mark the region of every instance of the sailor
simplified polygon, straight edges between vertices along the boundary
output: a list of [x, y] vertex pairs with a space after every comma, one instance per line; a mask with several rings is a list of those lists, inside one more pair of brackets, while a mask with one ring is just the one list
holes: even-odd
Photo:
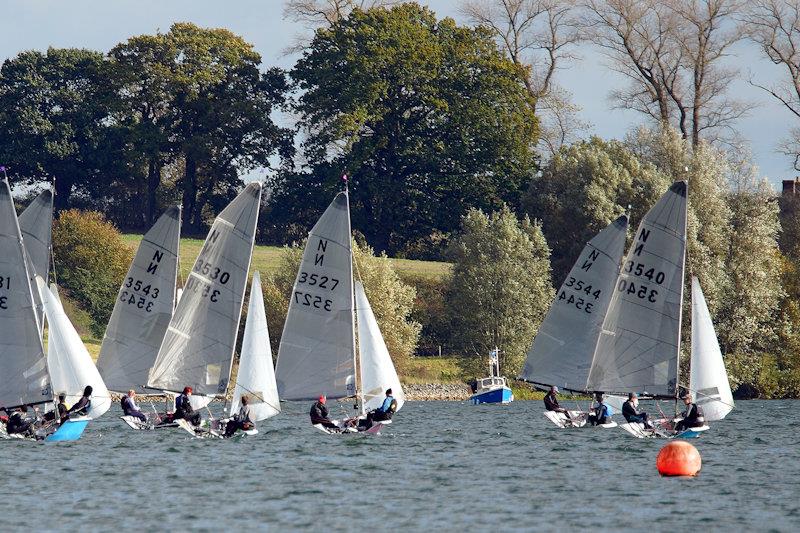
[[249, 405], [249, 401], [247, 396], [241, 396], [241, 406], [238, 413], [226, 423], [224, 436], [227, 438], [232, 437], [237, 430], [249, 430], [255, 428], [255, 418]]
[[360, 430], [365, 430], [371, 428], [374, 422], [390, 420], [395, 412], [397, 411], [397, 400], [393, 397], [392, 389], [390, 388], [386, 390], [384, 400], [381, 406], [368, 413], [366, 419], [359, 421], [358, 425]]
[[680, 432], [690, 428], [700, 427], [705, 425], [704, 415], [701, 408], [697, 404], [692, 402], [692, 398], [691, 393], [687, 391], [682, 397], [683, 398], [686, 409], [682, 414], [682, 419], [675, 425], [675, 431]]
[[544, 399], [544, 403], [547, 410], [562, 413], [568, 418], [571, 418], [569, 414], [568, 410], [560, 406], [557, 399], [557, 394], [559, 390], [557, 386], [551, 386], [550, 391], [545, 395]]
[[56, 411], [58, 417], [59, 423], [63, 423], [67, 416], [69, 410], [65, 402], [66, 396], [63, 392], [58, 395], [58, 403], [56, 406], [56, 410], [44, 414], [44, 421], [53, 421], [56, 417]]
[[27, 413], [28, 409], [27, 406], [23, 405], [9, 417], [7, 425], [7, 432], [9, 435], [14, 434], [22, 434], [31, 437], [35, 436], [33, 424], [27, 417]]
[[611, 417], [613, 414], [613, 410], [604, 401], [604, 397], [602, 393], [598, 392], [595, 395], [595, 399], [597, 403], [597, 406], [590, 410], [590, 414], [588, 416], [588, 422], [593, 426], [606, 424], [611, 422]]
[[338, 426], [328, 419], [328, 410], [325, 404], [327, 400], [325, 395], [319, 396], [318, 401], [313, 404], [310, 410], [310, 417], [312, 425], [321, 424], [323, 427], [331, 429], [338, 429]]
[[652, 429], [653, 425], [649, 422], [647, 413], [643, 411], [638, 411], [638, 396], [632, 392], [628, 396], [628, 400], [623, 404], [622, 413], [626, 421], [630, 423], [642, 423], [645, 428]]
[[121, 400], [121, 405], [124, 415], [135, 417], [143, 422], [147, 421], [146, 415], [143, 414], [135, 402], [135, 391], [131, 389]]
[[192, 395], [193, 391], [192, 387], [186, 386], [183, 390], [182, 394], [176, 397], [175, 404], [175, 411], [173, 416], [173, 420], [185, 419], [193, 425], [195, 426], [199, 426], [201, 422], [201, 416], [200, 412], [195, 411], [191, 404], [190, 397]]
[[91, 402], [90, 398], [93, 391], [93, 386], [87, 385], [84, 390], [83, 395], [76, 404], [71, 407], [67, 412], [67, 419], [72, 415], [81, 416], [85, 416], [88, 412], [91, 407]]

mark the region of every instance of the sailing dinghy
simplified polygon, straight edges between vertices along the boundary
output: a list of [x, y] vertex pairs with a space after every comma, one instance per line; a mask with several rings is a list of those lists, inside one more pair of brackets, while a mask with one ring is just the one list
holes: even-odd
[[[567, 276], [540, 327], [526, 358], [521, 379], [543, 388], [557, 386], [563, 390], [580, 393], [585, 391], [593, 352], [611, 299], [623, 252], [628, 224], [628, 217], [623, 215], [616, 219], [587, 243]], [[583, 427], [586, 423], [586, 413], [579, 409], [569, 411], [569, 415], [553, 411], [545, 411], [544, 416], [559, 427]]]
[[[281, 412], [276, 382], [265, 309], [259, 271], [255, 271], [253, 276], [237, 376], [229, 412], [233, 415], [239, 412], [242, 397], [247, 397], [251, 412], [257, 422], [273, 417]], [[228, 420], [213, 421], [207, 436], [223, 437]], [[235, 435], [258, 435], [257, 427], [247, 430], [240, 430]], [[184, 419], [178, 422], [184, 428], [196, 433]]]
[[[15, 210], [8, 181], [5, 177], [0, 184], [0, 366], [4, 370], [0, 375], [0, 403], [8, 412], [23, 405], [34, 407], [54, 402], [54, 397], [50, 371], [41, 335], [42, 329], [37, 311], [33, 288], [31, 282], [34, 278], [29, 267], [32, 263], [29, 259]], [[54, 431], [52, 426], [39, 427], [36, 431], [36, 438], [49, 441], [76, 440], [80, 437], [89, 419], [81, 417], [68, 420]], [[4, 424], [0, 424], [0, 435], [4, 438], [20, 438], [20, 435], [8, 435]], [[40, 224], [28, 219], [34, 227]]]
[[[281, 339], [275, 371], [279, 395], [282, 400], [312, 400], [323, 394], [330, 399], [359, 398], [360, 402], [360, 419], [370, 409], [380, 406], [386, 389], [391, 388], [400, 410], [404, 402], [402, 387], [362, 285], [353, 281], [353, 263], [348, 191], [344, 190], [336, 196], [309, 234], [295, 282]], [[354, 420], [347, 416], [345, 420], [335, 421], [340, 427], [339, 433], [355, 433]], [[389, 421], [375, 422], [365, 433], [377, 434]], [[319, 425], [314, 425], [321, 432], [334, 433]], [[360, 385], [356, 381], [356, 368], [360, 368]], [[360, 341], [356, 344], [356, 321]]]
[[[721, 351], [710, 314], [698, 278], [692, 275], [692, 287], [691, 358], [689, 388], [695, 395], [697, 405], [703, 409], [705, 422], [711, 422], [721, 420], [734, 408], [734, 403]], [[641, 438], [661, 437], [666, 438], [694, 438], [710, 428], [706, 425], [688, 429], [676, 434], [657, 427], [652, 430], [646, 429], [642, 423], [627, 423], [620, 426], [632, 435]]]
[[[143, 237], [118, 293], [114, 308], [104, 335], [97, 366], [108, 387], [117, 394], [126, 394], [130, 389], [139, 394], [147, 394], [146, 384], [149, 372], [155, 361], [175, 308], [181, 220], [181, 210], [178, 205], [167, 209]], [[155, 413], [145, 413], [148, 418], [146, 423], [133, 416], [119, 417], [133, 429], [151, 429], [162, 420], [162, 415]]]
[[171, 318], [153, 366], [149, 372], [147, 387], [178, 395], [187, 385], [193, 388], [192, 405], [196, 410], [205, 407], [214, 397], [223, 397], [228, 387], [247, 279], [254, 243], [262, 190], [261, 183], [252, 182], [216, 217], [184, 287], [183, 293]]

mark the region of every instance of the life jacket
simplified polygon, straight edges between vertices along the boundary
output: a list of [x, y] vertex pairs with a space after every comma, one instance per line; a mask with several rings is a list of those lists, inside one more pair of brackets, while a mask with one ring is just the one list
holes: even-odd
[[384, 400], [381, 406], [378, 410], [384, 413], [391, 413], [395, 412], [396, 408], [396, 400], [391, 396], [387, 396]]
[[121, 401], [121, 406], [123, 411], [125, 415], [128, 415], [132, 408], [131, 404], [130, 399], [128, 396], [124, 396]]

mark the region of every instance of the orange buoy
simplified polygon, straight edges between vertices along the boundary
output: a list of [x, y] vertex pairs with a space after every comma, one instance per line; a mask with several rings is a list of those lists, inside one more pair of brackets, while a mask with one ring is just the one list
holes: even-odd
[[691, 444], [685, 441], [678, 440], [667, 443], [660, 451], [657, 457], [656, 464], [659, 473], [663, 476], [694, 476], [701, 470], [701, 457], [697, 449]]

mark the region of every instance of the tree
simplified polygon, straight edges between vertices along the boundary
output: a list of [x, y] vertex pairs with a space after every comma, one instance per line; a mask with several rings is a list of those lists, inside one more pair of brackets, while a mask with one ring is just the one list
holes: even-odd
[[67, 292], [90, 316], [93, 322], [91, 328], [96, 337], [101, 338], [114, 306], [118, 292], [132, 258], [132, 250], [125, 244], [119, 231], [98, 212], [84, 212], [72, 209], [61, 212], [54, 225], [53, 234], [53, 251], [57, 281]]
[[0, 141], [0, 159], [9, 169], [13, 177], [30, 184], [55, 179], [55, 204], [57, 211], [69, 207], [74, 192], [98, 196], [120, 170], [122, 160], [113, 130], [107, 121], [113, 102], [113, 91], [108, 82], [108, 70], [101, 53], [83, 49], [63, 49], [49, 48], [47, 53], [28, 51], [4, 62], [0, 71]]
[[550, 251], [540, 226], [526, 217], [520, 222], [509, 208], [505, 206], [499, 211], [488, 216], [478, 209], [471, 209], [464, 218], [460, 234], [453, 247], [454, 265], [447, 306], [454, 348], [462, 350], [461, 363], [467, 373], [475, 375], [484, 372], [489, 353], [495, 346], [500, 348], [501, 367], [506, 374], [516, 376], [521, 369], [526, 352], [555, 294], [551, 283], [549, 257]]
[[541, 136], [540, 140], [546, 152], [552, 157], [561, 145], [573, 141], [577, 132], [585, 129], [589, 126], [578, 119], [579, 108], [570, 102], [570, 94], [555, 83], [555, 75], [565, 64], [576, 58], [575, 46], [583, 40], [575, 2], [571, 0], [464, 0], [461, 5], [461, 11], [470, 22], [490, 29], [517, 68], [518, 76], [528, 91], [533, 111], [543, 117]]
[[743, 3], [738, 0], [671, 0], [664, 2], [656, 0], [588, 0], [586, 5], [590, 13], [590, 24], [595, 30], [594, 39], [611, 61], [612, 68], [630, 80], [630, 87], [612, 93], [620, 108], [637, 110], [661, 124], [667, 124], [679, 129], [683, 137], [698, 145], [701, 139], [716, 140], [722, 132], [734, 133], [733, 124], [746, 113], [749, 106], [728, 96], [726, 91], [739, 72], [722, 64], [731, 47], [743, 37], [743, 27], [735, 21]]
[[[354, 227], [362, 231], [375, 250], [397, 253], [407, 245], [437, 231], [448, 232], [458, 228], [459, 218], [470, 205], [488, 208], [515, 200], [537, 165], [532, 148], [537, 140], [537, 121], [513, 63], [504, 57], [486, 30], [458, 27], [452, 19], [437, 20], [431, 11], [416, 4], [404, 4], [390, 9], [354, 10], [349, 17], [317, 31], [315, 38], [291, 74], [301, 92], [296, 105], [302, 130], [307, 134], [303, 147], [309, 170], [284, 175], [274, 183], [273, 205], [296, 206], [295, 194], [313, 195], [316, 212], [321, 211], [343, 172], [350, 175]], [[289, 211], [283, 220], [297, 220]]]
[[111, 50], [121, 95], [128, 104], [120, 120], [132, 130], [132, 138], [147, 160], [148, 190], [148, 218], [154, 218], [161, 209], [154, 204], [163, 166], [177, 157], [184, 164], [181, 184], [184, 224], [188, 228], [198, 229], [204, 225], [204, 207], [216, 203], [221, 206], [232, 197], [240, 184], [239, 173], [258, 167], [271, 167], [271, 156], [278, 154], [286, 161], [293, 153], [291, 131], [277, 126], [271, 119], [272, 110], [282, 105], [287, 87], [284, 73], [277, 68], [259, 73], [260, 57], [249, 43], [227, 30], [201, 28], [189, 23], [176, 23], [167, 34], [134, 37]]
[[570, 269], [586, 242], [621, 214], [631, 211], [632, 225], [636, 223], [667, 189], [671, 181], [670, 177], [656, 168], [653, 164], [640, 161], [623, 143], [616, 141], [603, 141], [595, 136], [587, 141], [580, 141], [560, 150], [537, 177], [532, 180], [523, 200], [526, 212], [542, 221], [542, 228], [552, 249], [553, 278], [558, 286]]
[[[759, 45], [764, 55], [773, 63], [785, 70], [786, 78], [782, 82], [768, 85], [750, 80], [752, 84], [764, 90], [780, 103], [795, 119], [800, 119], [800, 3], [794, 0], [757, 0], [750, 3], [746, 18], [749, 38]], [[793, 167], [800, 171], [800, 128], [796, 127], [792, 129], [791, 137], [782, 143], [781, 148], [783, 153], [793, 158]]]
[[[354, 272], [362, 283], [390, 354], [400, 374], [413, 356], [419, 337], [421, 326], [411, 318], [416, 292], [414, 288], [401, 280], [385, 255], [376, 256], [373, 249], [365, 245], [360, 245], [353, 241]], [[264, 289], [273, 350], [276, 355], [287, 312], [293, 286], [302, 257], [302, 248], [298, 246], [286, 247], [279, 269], [264, 285]]]

